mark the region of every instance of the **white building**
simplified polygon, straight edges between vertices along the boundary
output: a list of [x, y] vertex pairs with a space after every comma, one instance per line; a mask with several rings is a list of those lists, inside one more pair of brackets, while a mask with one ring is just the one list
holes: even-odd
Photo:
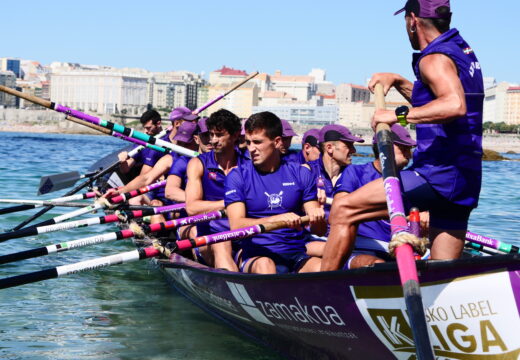
[[338, 118], [338, 106], [318, 106], [300, 105], [294, 104], [296, 105], [280, 106], [253, 106], [253, 113], [269, 111], [277, 115], [279, 118], [287, 120], [299, 125], [311, 125], [322, 126], [336, 123]]
[[137, 115], [146, 110], [147, 101], [148, 75], [138, 75], [113, 69], [107, 70], [101, 69], [99, 70], [86, 70], [58, 71], [51, 74], [50, 96], [53, 101], [72, 108], [88, 112], [95, 112], [101, 114], [112, 114], [122, 112]]

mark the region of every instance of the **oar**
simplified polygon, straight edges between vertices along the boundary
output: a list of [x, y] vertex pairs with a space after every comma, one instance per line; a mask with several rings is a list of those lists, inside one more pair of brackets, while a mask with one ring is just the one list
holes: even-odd
[[96, 175], [97, 171], [88, 173], [82, 175], [77, 171], [72, 171], [63, 173], [50, 175], [41, 177], [40, 182], [38, 189], [37, 195], [41, 195], [52, 192], [58, 191], [72, 186], [79, 180], [84, 178], [88, 178]]
[[[120, 217], [116, 214], [112, 214], [99, 217], [89, 218], [75, 221], [63, 222], [56, 224], [37, 227], [30, 227], [11, 232], [0, 234], [0, 242], [6, 241], [12, 239], [38, 235], [51, 232], [59, 231], [88, 226], [111, 223], [121, 221]], [[159, 207], [149, 207], [143, 210], [139, 210], [125, 211], [120, 214], [126, 219], [126, 221], [131, 219], [170, 212], [179, 211], [185, 208], [185, 203], [177, 204]]]
[[207, 213], [169, 221], [148, 225], [144, 225], [142, 228], [134, 224], [128, 229], [115, 232], [106, 233], [84, 238], [38, 248], [0, 256], [0, 264], [4, 264], [13, 262], [47, 255], [92, 245], [118, 240], [127, 239], [135, 236], [147, 234], [165, 230], [172, 230], [178, 227], [190, 224], [194, 224], [213, 220], [220, 219], [225, 215], [224, 211], [216, 211]]
[[[12, 199], [0, 199], [0, 203], [12, 203], [33, 205], [35, 206], [33, 208], [49, 205], [53, 205], [53, 203], [65, 203], [71, 201], [89, 199], [93, 198], [97, 196], [96, 192], [89, 192], [82, 194], [78, 194], [61, 197], [48, 200], [34, 200]], [[82, 206], [86, 206], [83, 203]]]
[[[99, 178], [104, 176], [106, 174], [112, 172], [119, 166], [119, 161], [106, 168], [101, 170], [95, 175], [90, 178], [86, 181], [78, 185], [66, 193], [64, 196], [72, 195], [84, 188], [91, 185], [95, 181]], [[12, 229], [11, 231], [15, 231], [21, 229], [26, 225], [47, 212], [53, 208], [53, 206], [47, 206], [35, 214], [26, 219], [21, 223]]]
[[485, 247], [493, 249], [503, 253], [519, 253], [519, 248], [518, 246], [502, 242], [498, 240], [477, 234], [468, 231], [466, 234], [466, 241]]
[[[93, 204], [77, 210], [52, 218], [39, 223], [28, 228], [31, 228], [52, 225], [60, 223], [66, 220], [86, 214], [90, 212], [95, 212], [106, 207], [106, 205], [98, 200], [98, 201]], [[165, 186], [167, 181], [165, 180], [122, 194], [114, 197], [108, 200], [109, 204], [116, 205], [122, 203], [129, 199], [148, 192]], [[0, 242], [3, 236], [8, 236], [9, 232], [4, 234], [0, 234]]]
[[[390, 128], [388, 124], [378, 123], [376, 129], [377, 143], [380, 154], [384, 184], [391, 226], [392, 242], [401, 240], [402, 245], [398, 246], [395, 251], [398, 268], [409, 318], [416, 347], [416, 353], [419, 360], [433, 360], [434, 358], [427, 327], [413, 250], [407, 240], [416, 237], [408, 232], [408, 227], [401, 195], [400, 182], [395, 162]], [[375, 88], [375, 97], [376, 109], [386, 109], [382, 84], [377, 84]]]
[[148, 258], [159, 256], [161, 252], [153, 247], [148, 247], [139, 249], [98, 258], [67, 265], [60, 266], [43, 270], [11, 277], [0, 279], [0, 289], [8, 288], [55, 278], [67, 275], [101, 268], [119, 264], [131, 262]]
[[[245, 238], [271, 231], [287, 227], [287, 223], [284, 221], [274, 222], [251, 226], [233, 230], [197, 237], [194, 239], [188, 239], [180, 240], [170, 243], [168, 247], [170, 251], [181, 251], [226, 241], [231, 241]], [[300, 218], [303, 225], [309, 222], [309, 216], [304, 216]]]

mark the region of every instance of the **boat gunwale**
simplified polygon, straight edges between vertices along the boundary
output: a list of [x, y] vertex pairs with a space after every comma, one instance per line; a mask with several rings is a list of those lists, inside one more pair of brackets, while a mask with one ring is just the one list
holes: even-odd
[[[177, 254], [175, 255], [181, 258], [183, 262], [170, 259], [156, 259], [157, 264], [163, 268], [187, 269], [212, 276], [228, 278], [248, 278], [260, 280], [291, 279], [331, 279], [356, 277], [360, 275], [365, 275], [385, 273], [395, 273], [398, 277], [397, 263], [393, 262], [380, 263], [372, 266], [355, 269], [320, 272], [289, 274], [253, 274], [237, 272], [231, 272], [224, 270], [211, 268]], [[505, 268], [516, 266], [520, 271], [520, 254], [505, 254], [503, 255], [498, 255], [479, 257], [477, 262], [474, 258], [466, 258], [451, 260], [420, 260], [416, 262], [418, 272], [429, 270], [446, 270], [451, 268], [462, 269], [470, 269], [476, 267], [501, 265]]]

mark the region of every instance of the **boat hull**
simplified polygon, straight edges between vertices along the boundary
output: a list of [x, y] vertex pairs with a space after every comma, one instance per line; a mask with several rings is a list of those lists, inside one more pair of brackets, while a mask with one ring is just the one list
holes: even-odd
[[[244, 333], [293, 359], [414, 359], [415, 348], [395, 264], [381, 264], [374, 267], [355, 270], [322, 273], [278, 275], [251, 275], [234, 273], [208, 268], [175, 254], [170, 260], [162, 260], [158, 263], [175, 288], [204, 309], [227, 322]], [[451, 261], [433, 262], [418, 262], [423, 299], [431, 339], [437, 359], [518, 359], [520, 352], [520, 341], [517, 333], [520, 328], [520, 258], [517, 254]]]

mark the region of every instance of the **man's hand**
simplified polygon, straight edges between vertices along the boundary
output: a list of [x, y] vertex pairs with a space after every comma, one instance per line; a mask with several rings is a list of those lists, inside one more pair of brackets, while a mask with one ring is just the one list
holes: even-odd
[[325, 212], [323, 208], [324, 207], [316, 207], [318, 208], [313, 208], [308, 211], [307, 215], [308, 215], [310, 220], [309, 222], [311, 226], [316, 224], [320, 224], [324, 222], [325, 220]]
[[381, 123], [385, 123], [389, 125], [390, 126], [397, 122], [398, 120], [393, 110], [376, 110], [373, 116], [371, 124], [373, 130], [375, 131], [377, 124]]
[[297, 229], [301, 229], [301, 217], [293, 212], [292, 212], [281, 214], [271, 217], [271, 222], [282, 221], [284, 221], [287, 225], [287, 227]]
[[128, 152], [124, 151], [118, 154], [118, 158], [119, 162], [123, 162], [127, 160], [128, 160], [129, 156], [128, 157]]
[[108, 190], [107, 191], [102, 197], [107, 199], [111, 199], [111, 198], [121, 194], [117, 189], [113, 188], [112, 188]]
[[371, 79], [368, 85], [369, 90], [373, 93], [374, 93], [376, 84], [379, 83], [384, 86], [383, 87], [384, 93], [386, 95], [391, 87], [395, 85], [395, 83], [400, 77], [400, 75], [393, 73], [377, 73], [373, 74]]

